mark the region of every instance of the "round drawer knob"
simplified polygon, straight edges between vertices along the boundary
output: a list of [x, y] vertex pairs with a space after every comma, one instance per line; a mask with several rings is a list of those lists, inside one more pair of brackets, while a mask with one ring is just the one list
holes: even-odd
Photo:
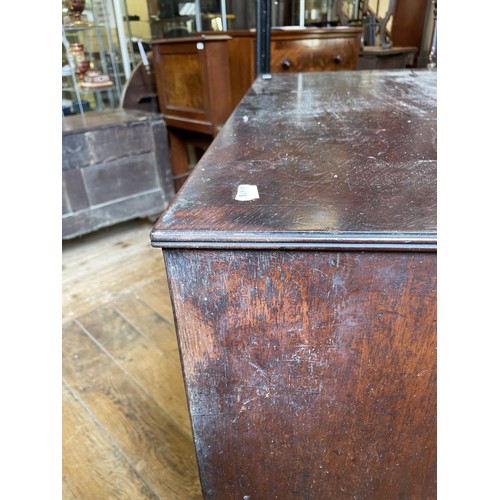
[[335, 55], [333, 59], [336, 64], [340, 64], [342, 61], [342, 56], [340, 54], [336, 54], [338, 55]]
[[281, 60], [281, 66], [284, 68], [282, 69], [288, 70], [292, 65], [291, 59], [285, 58]]

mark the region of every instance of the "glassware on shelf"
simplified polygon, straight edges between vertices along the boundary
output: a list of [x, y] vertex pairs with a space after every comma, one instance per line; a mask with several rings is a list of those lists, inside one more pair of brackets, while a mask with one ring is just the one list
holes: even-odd
[[64, 25], [68, 27], [88, 26], [89, 24], [87, 17], [83, 13], [85, 6], [86, 0], [65, 0], [65, 4], [68, 10], [68, 16], [65, 16], [64, 21]]
[[69, 52], [73, 58], [73, 64], [74, 70], [79, 82], [83, 81], [85, 75], [90, 68], [90, 62], [86, 57], [83, 44], [79, 43], [71, 43]]
[[[123, 53], [127, 49], [126, 40], [121, 33], [122, 15], [114, 9], [114, 3], [121, 3], [117, 0], [62, 0], [62, 39], [63, 43], [62, 64], [62, 98], [73, 103], [69, 112], [83, 113], [90, 110], [98, 112], [119, 108], [123, 83], [127, 80], [130, 64]], [[82, 97], [89, 103], [86, 107]], [[63, 108], [68, 114], [68, 105]]]
[[93, 63], [90, 63], [90, 69], [86, 73], [79, 85], [84, 89], [100, 89], [113, 88], [114, 84], [109, 75], [98, 70], [94, 67]]

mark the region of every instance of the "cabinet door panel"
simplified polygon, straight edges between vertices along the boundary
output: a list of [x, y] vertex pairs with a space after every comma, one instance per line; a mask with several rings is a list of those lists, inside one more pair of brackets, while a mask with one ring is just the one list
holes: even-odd
[[215, 136], [231, 112], [231, 100], [227, 41], [231, 39], [227, 36], [209, 36], [160, 40], [153, 44], [153, 57], [160, 108], [166, 119], [167, 126]]
[[207, 104], [208, 97], [206, 88], [207, 84], [207, 78], [202, 56], [194, 43], [159, 45], [156, 58], [161, 84], [159, 88], [161, 94], [160, 99], [161, 110], [164, 114], [194, 119], [209, 120], [209, 108]]
[[[167, 109], [181, 109], [188, 111], [204, 113], [204, 97], [202, 76], [203, 74], [203, 68], [197, 53], [190, 54], [172, 54], [165, 56], [162, 61], [165, 66], [165, 78]], [[175, 67], [177, 72], [175, 76], [168, 72], [168, 67]]]

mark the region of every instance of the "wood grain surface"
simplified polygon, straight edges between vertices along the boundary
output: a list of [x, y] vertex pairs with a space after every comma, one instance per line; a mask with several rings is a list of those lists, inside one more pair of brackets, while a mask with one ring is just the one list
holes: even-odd
[[[346, 71], [273, 75], [271, 80], [258, 79], [196, 167], [171, 208], [158, 222], [153, 233], [153, 245], [165, 247], [187, 242], [205, 245], [225, 243], [233, 247], [245, 244], [263, 245], [314, 243], [330, 248], [340, 243], [396, 246], [401, 243], [429, 244], [432, 250], [436, 249], [436, 133], [436, 72], [405, 70], [382, 71]], [[260, 199], [244, 202], [234, 200], [239, 184], [257, 185]]]
[[128, 499], [143, 498], [157, 498], [153, 491], [137, 471], [132, 467], [123, 453], [108, 437], [101, 429], [91, 414], [87, 412], [78, 399], [71, 391], [65, 383], [63, 389], [64, 424], [62, 429], [63, 447], [65, 451], [62, 475], [63, 481], [62, 498], [124, 498]]
[[337, 498], [381, 499], [398, 498], [430, 499], [436, 496], [436, 253], [336, 252], [165, 250], [177, 323], [203, 489], [206, 498], [290, 498], [326, 499]]
[[156, 84], [158, 91], [160, 110], [165, 116], [167, 127], [174, 127], [215, 136], [232, 111], [230, 81], [228, 62], [228, 36], [220, 35], [203, 36], [155, 40], [152, 44]]

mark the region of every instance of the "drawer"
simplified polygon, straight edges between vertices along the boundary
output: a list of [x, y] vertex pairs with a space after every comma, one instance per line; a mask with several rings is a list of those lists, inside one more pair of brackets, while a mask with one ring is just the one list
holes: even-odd
[[284, 40], [271, 41], [271, 51], [270, 72], [294, 72], [347, 70], [356, 69], [359, 52], [359, 42], [358, 38], [345, 38], [335, 39], [318, 39]]

